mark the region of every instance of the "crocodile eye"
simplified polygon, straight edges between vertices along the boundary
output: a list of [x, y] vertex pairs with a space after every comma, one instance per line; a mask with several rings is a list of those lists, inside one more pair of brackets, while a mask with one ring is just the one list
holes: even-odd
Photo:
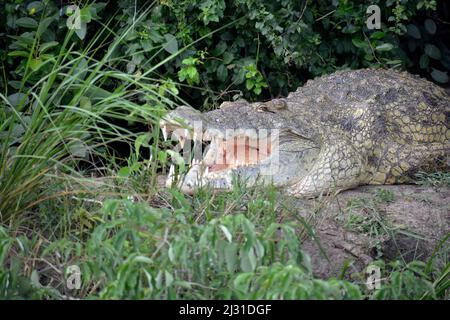
[[258, 112], [265, 112], [274, 113], [273, 109], [272, 111], [268, 103], [261, 103], [257, 105], [256, 104], [255, 110]]
[[264, 103], [260, 103], [255, 106], [256, 111], [259, 112], [266, 112], [275, 113], [279, 111], [280, 110], [287, 109], [287, 102], [285, 98], [281, 98], [279, 99], [274, 99], [270, 101]]

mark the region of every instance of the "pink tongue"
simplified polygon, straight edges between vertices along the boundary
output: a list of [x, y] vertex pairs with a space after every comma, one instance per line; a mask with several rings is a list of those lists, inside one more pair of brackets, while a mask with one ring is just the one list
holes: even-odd
[[225, 169], [229, 168], [229, 165], [227, 164], [215, 164], [213, 165], [208, 167], [210, 172], [225, 170]]
[[[234, 139], [232, 142], [224, 142], [222, 151], [217, 154], [216, 160], [214, 164], [208, 166], [209, 172], [219, 171], [227, 169], [231, 167], [234, 168], [243, 165], [253, 165], [265, 158], [271, 153], [270, 148], [270, 142], [267, 146], [263, 146], [262, 150], [258, 148], [258, 144], [251, 146], [247, 138], [244, 145], [236, 143]], [[239, 147], [239, 153], [237, 152]]]

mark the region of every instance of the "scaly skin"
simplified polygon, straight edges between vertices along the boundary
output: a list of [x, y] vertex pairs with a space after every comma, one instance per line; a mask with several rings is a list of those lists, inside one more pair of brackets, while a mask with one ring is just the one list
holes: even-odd
[[[250, 128], [259, 129], [279, 129], [281, 133], [291, 134], [284, 147], [293, 149], [291, 156], [280, 158], [282, 165], [289, 167], [291, 171], [284, 171], [279, 174], [293, 177], [277, 177], [278, 186], [287, 188], [288, 192], [295, 196], [315, 196], [351, 188], [364, 184], [391, 184], [404, 182], [406, 178], [418, 171], [430, 171], [439, 168], [449, 169], [450, 136], [449, 124], [450, 112], [450, 97], [439, 87], [425, 80], [407, 73], [390, 70], [365, 70], [342, 71], [310, 81], [284, 99], [277, 99], [264, 103], [228, 102], [223, 104], [220, 109], [203, 114], [183, 110], [170, 112], [167, 119], [183, 118], [188, 121], [201, 120], [206, 123], [205, 128], [212, 127], [216, 129]], [[300, 149], [292, 148], [292, 141], [297, 139], [296, 145], [302, 145]], [[220, 172], [206, 180], [215, 181]]]

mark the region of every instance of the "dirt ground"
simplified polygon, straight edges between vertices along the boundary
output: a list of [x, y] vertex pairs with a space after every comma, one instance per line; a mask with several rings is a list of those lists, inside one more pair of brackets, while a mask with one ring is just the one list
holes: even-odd
[[[386, 261], [399, 259], [407, 262], [415, 259], [422, 260], [428, 259], [438, 244], [450, 230], [450, 188], [444, 187], [437, 189], [415, 185], [386, 185], [382, 186], [365, 186], [346, 191], [332, 198], [311, 200], [298, 200], [298, 206], [306, 209], [304, 215], [315, 214], [315, 237], [306, 238], [301, 248], [310, 255], [315, 275], [322, 278], [339, 275], [344, 265], [348, 263], [349, 267], [345, 273], [347, 278], [361, 271], [372, 261], [378, 259]], [[449, 240], [443, 248], [445, 260], [449, 247]]]

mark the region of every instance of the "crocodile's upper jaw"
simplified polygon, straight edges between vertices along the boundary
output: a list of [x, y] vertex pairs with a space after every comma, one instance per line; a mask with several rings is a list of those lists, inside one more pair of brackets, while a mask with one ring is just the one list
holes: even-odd
[[[304, 175], [317, 155], [318, 150], [311, 147], [310, 143], [288, 136], [285, 131], [270, 127], [265, 129], [243, 128], [234, 129], [224, 128], [208, 117], [208, 113], [202, 114], [192, 108], [182, 107], [170, 112], [160, 123], [164, 136], [170, 135], [181, 142], [184, 147], [182, 154], [186, 155], [186, 150], [191, 161], [188, 165], [189, 170], [183, 177], [175, 173], [175, 167], [171, 167], [166, 185], [171, 186], [175, 183], [186, 193], [194, 193], [197, 188], [207, 186], [220, 190], [231, 190], [236, 178], [247, 186], [251, 186], [257, 183], [272, 183], [276, 186], [286, 186], [294, 183]], [[202, 143], [208, 144], [205, 150], [201, 150]]]

